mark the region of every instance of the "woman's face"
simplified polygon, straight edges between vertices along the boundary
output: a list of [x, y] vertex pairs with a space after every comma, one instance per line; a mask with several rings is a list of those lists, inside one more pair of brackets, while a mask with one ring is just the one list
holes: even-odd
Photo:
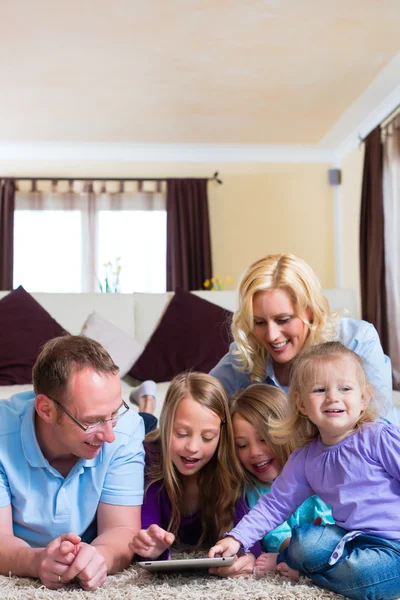
[[280, 467], [278, 462], [271, 449], [263, 438], [262, 434], [245, 419], [239, 413], [235, 413], [232, 420], [234, 432], [234, 436], [237, 454], [238, 458], [245, 469], [254, 476], [261, 482], [266, 483], [272, 482], [280, 473]]
[[[309, 328], [296, 313], [295, 307], [291, 301], [287, 292], [282, 289], [272, 289], [256, 293], [253, 299], [253, 312], [254, 334], [257, 339], [270, 355], [273, 361], [283, 364], [289, 362], [294, 359], [303, 347], [309, 333]], [[310, 322], [312, 318], [311, 310], [307, 310], [304, 315], [305, 319]]]

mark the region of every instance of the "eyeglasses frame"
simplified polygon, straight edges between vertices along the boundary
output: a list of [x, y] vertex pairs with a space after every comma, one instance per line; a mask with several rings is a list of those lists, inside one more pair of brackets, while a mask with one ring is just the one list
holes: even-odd
[[129, 405], [121, 398], [122, 403], [118, 409], [118, 411], [124, 406], [126, 410], [115, 418], [101, 420], [97, 423], [92, 425], [84, 425], [77, 420], [58, 400], [46, 394], [46, 396], [54, 402], [80, 429], [86, 433], [88, 432], [90, 433], [94, 427], [96, 431], [108, 423], [112, 423], [114, 420], [116, 424], [119, 419], [127, 413], [130, 409]]

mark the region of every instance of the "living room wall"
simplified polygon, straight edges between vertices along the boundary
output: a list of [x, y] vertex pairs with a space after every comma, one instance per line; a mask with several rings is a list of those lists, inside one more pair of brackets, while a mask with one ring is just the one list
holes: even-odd
[[359, 312], [360, 315], [360, 283], [359, 260], [359, 233], [362, 183], [364, 152], [364, 145], [361, 145], [348, 154], [342, 161], [342, 184], [341, 188], [342, 204], [342, 212], [343, 254], [344, 258], [343, 265], [343, 279], [344, 287], [354, 289], [356, 292]]
[[251, 262], [268, 253], [293, 252], [308, 261], [319, 276], [324, 287], [334, 287], [333, 211], [331, 189], [327, 182], [328, 164], [296, 164], [212, 163], [146, 163], [70, 161], [57, 162], [29, 161], [29, 163], [0, 162], [1, 175], [16, 176], [159, 177], [210, 177], [217, 168], [224, 183], [220, 185], [214, 182], [209, 183], [209, 199], [214, 273], [232, 277], [237, 282], [244, 270]]

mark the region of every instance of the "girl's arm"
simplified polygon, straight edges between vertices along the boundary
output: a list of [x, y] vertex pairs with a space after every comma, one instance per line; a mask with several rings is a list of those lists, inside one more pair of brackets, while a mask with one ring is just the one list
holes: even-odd
[[229, 534], [229, 537], [217, 543], [210, 554], [214, 555], [222, 550], [224, 556], [228, 556], [230, 551], [237, 552], [237, 543], [247, 552], [256, 541], [262, 539], [266, 533], [270, 531], [287, 519], [306, 498], [314, 494], [306, 479], [304, 468], [307, 451], [307, 447], [297, 450], [291, 455], [281, 474], [275, 481], [269, 494], [263, 495], [255, 506]]
[[[234, 524], [235, 526], [248, 514], [250, 510], [248, 505], [243, 495], [236, 503], [234, 519]], [[262, 551], [261, 543], [258, 539], [248, 550], [256, 559], [260, 555]]]
[[172, 533], [166, 531], [163, 527], [165, 527], [165, 515], [169, 506], [167, 502], [166, 496], [162, 489], [162, 482], [155, 482], [146, 490], [142, 511], [141, 524], [142, 528], [132, 539], [130, 546], [131, 551], [135, 552], [135, 561], [139, 561], [151, 558], [161, 560], [168, 559], [170, 554], [169, 547], [175, 539]]
[[234, 364], [237, 364], [237, 357], [235, 357], [233, 353], [236, 349], [236, 344], [232, 343], [228, 352], [210, 372], [210, 375], [218, 379], [225, 389], [225, 390], [229, 400], [239, 389], [248, 387], [252, 383], [248, 374], [242, 372], [236, 369]]

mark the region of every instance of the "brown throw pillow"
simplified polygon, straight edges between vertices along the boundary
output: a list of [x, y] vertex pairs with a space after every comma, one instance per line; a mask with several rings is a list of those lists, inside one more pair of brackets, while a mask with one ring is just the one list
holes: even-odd
[[32, 382], [32, 369], [40, 350], [44, 343], [53, 338], [67, 333], [34, 298], [21, 286], [0, 300], [0, 385], [15, 385], [28, 384]]
[[218, 362], [228, 350], [231, 340], [230, 328], [232, 313], [197, 296], [178, 288], [159, 324], [147, 344], [143, 352], [130, 371], [130, 375], [142, 381], [149, 379], [159, 382], [169, 381], [175, 376], [183, 371], [190, 369], [208, 373]]

